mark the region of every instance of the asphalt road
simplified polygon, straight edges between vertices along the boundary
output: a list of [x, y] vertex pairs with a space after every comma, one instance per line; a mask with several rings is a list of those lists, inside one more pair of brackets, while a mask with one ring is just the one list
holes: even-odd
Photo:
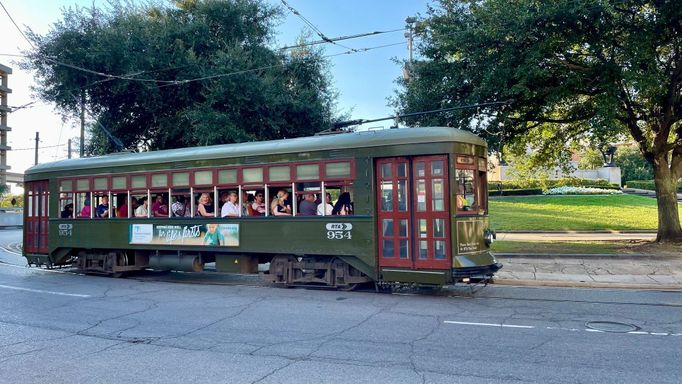
[[198, 285], [134, 279], [115, 279], [23, 268], [15, 263], [19, 259], [13, 252], [18, 234], [0, 231], [0, 345], [0, 383], [320, 383], [643, 383], [681, 383], [682, 366], [678, 351], [682, 350], [682, 292], [503, 287], [489, 287], [473, 292], [465, 286], [450, 296], [419, 294], [385, 294], [230, 285]]

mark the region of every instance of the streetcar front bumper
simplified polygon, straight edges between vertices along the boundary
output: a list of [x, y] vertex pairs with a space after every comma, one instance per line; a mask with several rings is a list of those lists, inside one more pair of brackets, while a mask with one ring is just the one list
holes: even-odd
[[452, 276], [454, 281], [460, 281], [465, 278], [472, 279], [488, 279], [492, 277], [499, 270], [504, 266], [500, 263], [495, 263], [493, 264], [480, 266], [470, 267], [456, 268], [452, 270]]

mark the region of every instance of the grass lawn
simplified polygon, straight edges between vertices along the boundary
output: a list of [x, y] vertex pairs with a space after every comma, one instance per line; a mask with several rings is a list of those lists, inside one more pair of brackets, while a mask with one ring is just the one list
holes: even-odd
[[657, 209], [656, 200], [652, 198], [630, 195], [613, 195], [597, 196], [583, 195], [581, 196], [530, 196], [508, 197], [491, 197], [489, 201], [490, 227], [496, 230], [532, 231], [545, 230], [657, 230]]
[[643, 241], [605, 241], [583, 242], [563, 242], [559, 241], [555, 242], [545, 241], [526, 242], [518, 241], [497, 241], [492, 244], [491, 251], [498, 253], [520, 253], [535, 254], [539, 253], [556, 254], [612, 254], [616, 255], [633, 254], [646, 254], [681, 257], [682, 253], [682, 246], [678, 245], [664, 244], [660, 244]]

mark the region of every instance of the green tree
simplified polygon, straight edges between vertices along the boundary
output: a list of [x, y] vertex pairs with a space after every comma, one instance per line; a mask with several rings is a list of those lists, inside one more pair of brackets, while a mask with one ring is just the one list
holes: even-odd
[[682, 7], [674, 0], [543, 0], [441, 0], [430, 8], [421, 26], [423, 39], [418, 49], [422, 58], [409, 68], [410, 81], [403, 81], [394, 101], [399, 113], [403, 113], [474, 103], [508, 100], [507, 107], [460, 111], [407, 120], [411, 124], [435, 124], [470, 128], [485, 137], [494, 147], [527, 140], [546, 160], [565, 150], [567, 144], [627, 133], [635, 140], [642, 156], [653, 167], [658, 206], [658, 241], [682, 241], [675, 186], [682, 173]]
[[89, 153], [101, 154], [116, 150], [112, 137], [118, 138], [127, 150], [147, 150], [272, 139], [307, 135], [328, 128], [335, 114], [335, 92], [330, 85], [328, 66], [320, 51], [305, 49], [286, 51], [272, 49], [273, 27], [282, 11], [262, 0], [184, 0], [155, 5], [151, 3], [139, 6], [116, 2], [105, 10], [94, 8], [65, 8], [62, 20], [54, 24], [46, 36], [28, 33], [35, 46], [24, 65], [36, 70], [38, 82], [37, 93], [44, 100], [55, 103], [62, 112], [71, 116], [80, 114], [82, 101], [94, 120], [90, 128]]
[[621, 174], [622, 184], [625, 185], [627, 181], [638, 180], [651, 180], [654, 176], [652, 166], [642, 157], [640, 152], [636, 146], [623, 146], [618, 149], [615, 156], [615, 162], [617, 166], [621, 168]]

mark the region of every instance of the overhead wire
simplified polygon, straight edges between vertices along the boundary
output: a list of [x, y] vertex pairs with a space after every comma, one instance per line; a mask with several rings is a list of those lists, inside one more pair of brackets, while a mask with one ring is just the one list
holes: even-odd
[[340, 44], [326, 36], [320, 29], [306, 18], [296, 9], [292, 6], [285, 0], [281, 0], [282, 4], [293, 14], [298, 17], [322, 39], [322, 40], [349, 50], [355, 50], [353, 48]]

